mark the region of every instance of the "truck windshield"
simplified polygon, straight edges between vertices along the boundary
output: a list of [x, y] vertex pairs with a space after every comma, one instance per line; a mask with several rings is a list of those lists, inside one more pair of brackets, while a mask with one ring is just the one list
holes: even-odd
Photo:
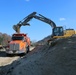
[[23, 40], [25, 38], [22, 36], [14, 36], [13, 35], [12, 40]]

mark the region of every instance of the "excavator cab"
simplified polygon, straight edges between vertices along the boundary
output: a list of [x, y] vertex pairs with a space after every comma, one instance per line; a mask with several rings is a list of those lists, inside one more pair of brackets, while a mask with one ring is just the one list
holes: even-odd
[[63, 27], [55, 27], [54, 29], [53, 27], [52, 34], [54, 36], [63, 36], [64, 34], [64, 32]]

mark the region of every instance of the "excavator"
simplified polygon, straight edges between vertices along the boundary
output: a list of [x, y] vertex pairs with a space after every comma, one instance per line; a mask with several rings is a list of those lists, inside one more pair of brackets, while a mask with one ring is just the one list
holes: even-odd
[[21, 21], [18, 21], [20, 22], [15, 25], [13, 25], [13, 29], [18, 33], [20, 33], [20, 27], [23, 26], [30, 26], [30, 24], [28, 22], [32, 19], [34, 18], [44, 22], [48, 24], [52, 27], [52, 34], [51, 38], [57, 39], [58, 38], [64, 38], [73, 36], [75, 34], [75, 30], [73, 29], [68, 29], [64, 30], [62, 26], [58, 26], [60, 27], [56, 26], [56, 25], [51, 19], [47, 18], [40, 14], [37, 14], [37, 12], [34, 12], [32, 13], [27, 16]]

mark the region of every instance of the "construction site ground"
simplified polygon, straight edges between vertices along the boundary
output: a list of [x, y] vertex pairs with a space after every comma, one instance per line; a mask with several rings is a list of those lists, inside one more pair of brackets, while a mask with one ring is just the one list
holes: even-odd
[[11, 57], [7, 57], [3, 51], [3, 55], [1, 50], [0, 57], [0, 75], [76, 75], [76, 37], [71, 37], [69, 38], [61, 39], [57, 40], [56, 44], [54, 46], [44, 45], [37, 46], [30, 52], [24, 56], [22, 57], [17, 56]]

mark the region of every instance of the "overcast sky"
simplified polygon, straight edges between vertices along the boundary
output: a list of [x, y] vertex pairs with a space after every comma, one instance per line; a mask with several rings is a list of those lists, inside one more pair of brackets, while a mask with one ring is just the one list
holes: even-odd
[[[15, 32], [12, 27], [13, 27], [14, 24], [16, 24], [25, 17], [31, 13], [35, 11], [39, 14], [41, 14], [50, 19], [54, 21], [57, 26], [63, 26], [65, 28], [71, 28], [76, 29], [76, 0], [0, 0], [0, 32], [10, 34], [8, 35], [12, 35], [14, 32], [15, 34]], [[25, 27], [21, 27], [21, 32], [23, 33], [27, 33], [31, 40], [40, 40], [49, 35], [52, 33], [52, 27], [50, 25], [36, 19], [33, 19], [29, 22], [31, 26], [27, 27], [29, 26]]]

